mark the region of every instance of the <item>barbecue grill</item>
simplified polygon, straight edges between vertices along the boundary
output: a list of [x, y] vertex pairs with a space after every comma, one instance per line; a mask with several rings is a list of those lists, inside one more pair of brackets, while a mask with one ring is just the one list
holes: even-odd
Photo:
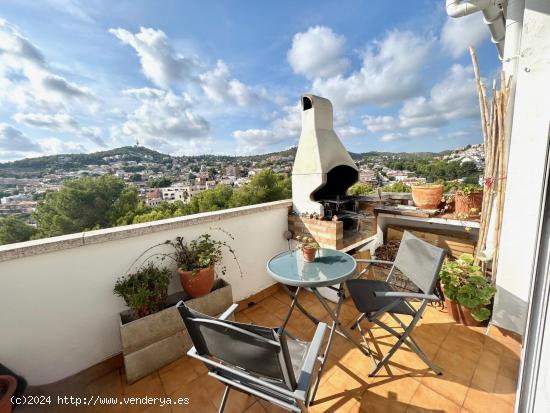
[[359, 230], [361, 221], [372, 217], [362, 211], [361, 204], [363, 197], [347, 195], [347, 189], [359, 180], [358, 168], [333, 129], [333, 111], [331, 102], [327, 99], [314, 95], [308, 94], [301, 97], [302, 129], [292, 172], [292, 187], [293, 209], [296, 214], [344, 221], [344, 230], [351, 229]]

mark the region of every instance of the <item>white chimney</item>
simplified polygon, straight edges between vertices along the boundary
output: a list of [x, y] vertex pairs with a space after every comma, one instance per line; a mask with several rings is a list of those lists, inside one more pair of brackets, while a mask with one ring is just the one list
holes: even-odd
[[339, 197], [344, 197], [348, 188], [358, 180], [358, 169], [354, 162], [333, 129], [333, 111], [331, 102], [327, 99], [308, 94], [301, 97], [302, 120], [302, 129], [292, 173], [292, 188], [293, 208], [296, 213], [300, 214], [304, 213], [324, 215], [323, 205], [317, 201]]

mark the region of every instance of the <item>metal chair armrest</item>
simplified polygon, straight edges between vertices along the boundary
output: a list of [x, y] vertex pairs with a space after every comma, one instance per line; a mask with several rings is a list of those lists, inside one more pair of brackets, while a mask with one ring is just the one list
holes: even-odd
[[383, 292], [374, 292], [374, 295], [378, 297], [391, 297], [407, 299], [422, 299], [430, 301], [440, 301], [439, 297], [433, 294], [426, 294], [407, 292], [389, 292], [385, 291]]
[[198, 354], [194, 346], [190, 348], [186, 354], [188, 355], [186, 356], [199, 359]]
[[[225, 320], [231, 316], [236, 310], [238, 308], [238, 304], [234, 303], [224, 311], [218, 318], [218, 320]], [[198, 354], [194, 346], [187, 352], [187, 356], [197, 358]], [[182, 303], [184, 302], [180, 301], [177, 305], [178, 306]]]
[[239, 305], [236, 303], [234, 303], [224, 311], [218, 318], [220, 320], [225, 320], [233, 314], [237, 309]]
[[[237, 310], [238, 306], [238, 304], [234, 303], [224, 311], [218, 318], [220, 320], [225, 320], [230, 316]], [[176, 305], [177, 309], [184, 305], [184, 303], [181, 299]]]
[[327, 324], [320, 322], [317, 326], [314, 336], [312, 340], [301, 368], [301, 371], [299, 376], [296, 390], [294, 392], [295, 397], [300, 400], [305, 401], [308, 395], [313, 376], [313, 371], [318, 358], [327, 328]]

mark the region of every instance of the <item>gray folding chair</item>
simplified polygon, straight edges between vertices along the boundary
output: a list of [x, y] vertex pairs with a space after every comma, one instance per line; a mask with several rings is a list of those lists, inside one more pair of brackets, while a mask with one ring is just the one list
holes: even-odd
[[[363, 271], [367, 271], [371, 264], [390, 264], [391, 268], [385, 281], [360, 279], [347, 280], [346, 284], [356, 307], [362, 313], [352, 325], [352, 329], [358, 327], [365, 344], [370, 349], [359, 324], [364, 318], [380, 327], [397, 338], [398, 340], [384, 357], [377, 363], [371, 352], [371, 358], [375, 367], [368, 376], [374, 376], [390, 359], [403, 343], [413, 350], [436, 374], [441, 374], [441, 370], [431, 362], [411, 335], [414, 328], [420, 319], [429, 302], [440, 300], [434, 293], [445, 254], [445, 250], [432, 245], [414, 236], [409, 232], [405, 231], [396, 257], [394, 262], [387, 261], [358, 259], [357, 261], [370, 264]], [[412, 283], [418, 287], [418, 292], [408, 292], [396, 291], [391, 281], [396, 270], [401, 271]], [[404, 329], [401, 334], [381, 321], [381, 317], [387, 313]], [[411, 321], [407, 326], [396, 314], [411, 316]], [[410, 304], [410, 300], [419, 300], [418, 310]]]
[[217, 319], [200, 313], [187, 307], [183, 302], [178, 302], [177, 307], [186, 326], [194, 346], [187, 354], [205, 363], [209, 371], [209, 375], [223, 383], [226, 387], [218, 412], [223, 412], [229, 392], [232, 389], [253, 395], [293, 412], [305, 412], [310, 403], [309, 396], [312, 382], [326, 328], [326, 323], [318, 323], [312, 342], [305, 342], [292, 338], [285, 332], [279, 334], [277, 329], [235, 322], [226, 319], [239, 307], [235, 303]]

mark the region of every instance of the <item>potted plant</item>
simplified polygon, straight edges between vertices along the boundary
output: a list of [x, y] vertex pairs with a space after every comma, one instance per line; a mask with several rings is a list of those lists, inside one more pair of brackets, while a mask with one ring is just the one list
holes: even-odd
[[489, 280], [482, 272], [480, 267], [474, 264], [474, 257], [470, 254], [462, 254], [456, 261], [447, 260], [442, 267], [440, 274], [440, 278], [443, 285], [446, 306], [455, 321], [470, 326], [479, 326], [483, 322], [489, 319], [491, 315], [491, 310], [487, 307], [491, 302], [496, 292], [496, 290]]
[[118, 278], [114, 287], [114, 294], [124, 299], [129, 309], [120, 313], [120, 327], [121, 341], [127, 381], [132, 383], [184, 355], [186, 350], [183, 335], [183, 326], [178, 312], [174, 306], [168, 306], [166, 300], [172, 273], [168, 268], [158, 268], [150, 260], [133, 272]]
[[166, 268], [158, 269], [153, 263], [149, 263], [134, 273], [118, 278], [115, 284], [114, 291], [115, 295], [123, 298], [126, 304], [138, 319], [159, 311], [163, 309], [171, 278], [171, 272]]
[[[188, 249], [180, 249], [179, 245], [189, 247], [181, 240], [167, 241], [154, 245], [142, 253], [131, 265], [126, 274], [117, 280], [114, 287], [114, 293], [123, 298], [129, 309], [120, 313], [120, 330], [123, 356], [127, 381], [131, 383], [155, 371], [159, 368], [183, 356], [192, 344], [175, 304], [182, 300], [191, 308], [211, 316], [219, 316], [233, 301], [231, 286], [221, 279], [217, 280], [213, 287], [213, 292], [195, 299], [184, 291], [167, 294], [174, 270], [168, 266], [159, 266], [168, 258], [179, 265], [183, 262], [180, 254]], [[222, 258], [220, 248], [226, 243], [211, 240], [209, 236], [201, 236], [196, 241], [192, 250], [200, 257], [199, 261], [211, 258], [210, 265]], [[172, 246], [173, 250], [169, 252], [152, 252], [152, 250]], [[221, 271], [225, 275], [225, 267], [221, 267]], [[132, 270], [139, 263], [137, 270]], [[210, 284], [208, 291], [212, 288]]]
[[465, 185], [464, 187], [456, 191], [455, 196], [455, 214], [460, 217], [474, 217], [480, 215], [483, 198], [483, 194], [481, 186], [477, 185]]
[[412, 196], [414, 203], [418, 208], [425, 209], [437, 209], [439, 205], [442, 201], [443, 193], [443, 185], [439, 184], [427, 184], [423, 185], [412, 185]]
[[16, 378], [10, 375], [0, 375], [0, 413], [11, 413], [13, 406], [11, 398], [15, 394], [17, 386], [17, 382]]
[[181, 284], [186, 293], [192, 297], [198, 297], [203, 296], [209, 293], [213, 287], [216, 276], [216, 268], [222, 275], [226, 275], [226, 266], [222, 265], [223, 252], [223, 248], [226, 248], [236, 261], [240, 271], [240, 266], [234, 251], [227, 242], [215, 240], [208, 234], [202, 234], [197, 239], [187, 242], [181, 237], [177, 237], [175, 241], [170, 241], [169, 244], [174, 248], [173, 257], [176, 263]]
[[302, 250], [304, 261], [309, 262], [314, 262], [319, 245], [313, 237], [303, 236], [296, 236], [296, 240], [300, 242], [300, 246], [298, 247]]

